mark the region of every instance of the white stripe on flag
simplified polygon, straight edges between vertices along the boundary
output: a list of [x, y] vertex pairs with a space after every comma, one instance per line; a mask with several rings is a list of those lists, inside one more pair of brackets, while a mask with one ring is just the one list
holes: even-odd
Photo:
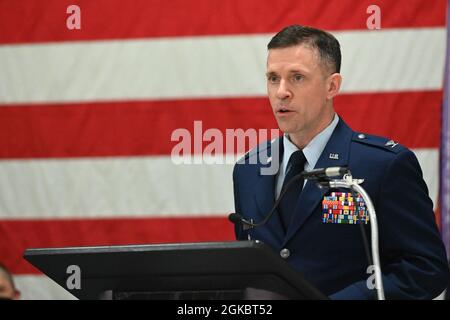
[[[0, 103], [65, 102], [111, 100], [185, 98], [246, 96], [262, 96], [266, 94], [265, 78], [266, 44], [272, 35], [249, 35], [241, 36], [190, 37], [160, 39], [99, 41], [0, 46]], [[445, 28], [416, 28], [412, 29], [392, 29], [373, 31], [356, 31], [334, 32], [341, 43], [343, 55], [343, 92], [362, 92], [428, 90], [441, 89], [445, 47]]]
[[77, 300], [77, 298], [75, 297], [62, 287], [51, 279], [44, 275], [14, 275], [14, 279], [16, 287], [21, 293], [21, 300]]
[[[174, 165], [169, 156], [164, 157], [108, 158], [96, 158], [61, 160], [50, 160], [0, 161], [0, 217], [18, 219], [23, 218], [114, 217], [177, 216], [221, 216], [233, 211], [232, 165], [219, 164], [209, 165]], [[415, 151], [424, 172], [425, 180], [429, 188], [431, 198], [436, 204], [438, 188], [438, 149], [416, 149]]]
[[92, 158], [77, 159], [0, 161], [0, 217], [16, 218], [105, 217], [166, 216], [192, 215], [199, 216], [222, 215], [233, 211], [232, 178], [232, 165], [203, 165], [173, 164], [170, 157]]

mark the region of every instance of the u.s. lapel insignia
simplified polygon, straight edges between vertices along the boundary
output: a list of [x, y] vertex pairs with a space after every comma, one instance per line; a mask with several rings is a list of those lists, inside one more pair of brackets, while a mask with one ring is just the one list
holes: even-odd
[[389, 147], [393, 148], [397, 145], [399, 144], [392, 140], [388, 140], [390, 141], [386, 142], [385, 146], [391, 146]]
[[339, 158], [339, 154], [335, 153], [330, 153], [329, 158], [334, 160], [338, 160]]
[[369, 217], [367, 213], [366, 206], [360, 194], [356, 194], [356, 198], [349, 192], [333, 192], [329, 195], [324, 197], [322, 203], [322, 222], [326, 224], [361, 224], [359, 223], [367, 224], [369, 221]]

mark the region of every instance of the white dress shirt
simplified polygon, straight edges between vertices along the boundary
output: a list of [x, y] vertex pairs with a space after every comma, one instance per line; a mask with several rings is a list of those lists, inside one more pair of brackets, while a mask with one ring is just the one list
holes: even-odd
[[[306, 160], [304, 170], [311, 171], [315, 166], [318, 160], [337, 125], [339, 120], [339, 117], [336, 113], [331, 123], [323, 130], [313, 138], [303, 150]], [[287, 167], [290, 157], [294, 151], [296, 151], [300, 149], [290, 141], [288, 134], [285, 134], [283, 140], [283, 147], [284, 149], [279, 171], [276, 177], [275, 199], [280, 195], [283, 184], [288, 169]]]

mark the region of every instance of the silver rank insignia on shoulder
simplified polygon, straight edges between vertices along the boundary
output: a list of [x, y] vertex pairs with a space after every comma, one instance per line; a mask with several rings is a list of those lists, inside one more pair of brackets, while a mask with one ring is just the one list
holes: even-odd
[[338, 160], [339, 158], [339, 154], [335, 153], [330, 153], [329, 158], [331, 159]]
[[392, 140], [388, 140], [390, 141], [386, 142], [385, 146], [391, 146], [389, 147], [393, 148], [397, 145], [399, 144]]

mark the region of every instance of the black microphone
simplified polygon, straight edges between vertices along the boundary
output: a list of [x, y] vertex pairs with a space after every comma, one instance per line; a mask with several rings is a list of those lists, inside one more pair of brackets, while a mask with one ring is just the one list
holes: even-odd
[[228, 219], [234, 224], [239, 223], [243, 220], [245, 220], [242, 216], [236, 213], [231, 213], [230, 215], [229, 213]]
[[229, 214], [228, 218], [233, 224], [242, 223], [243, 225], [243, 229], [246, 230], [253, 228], [259, 227], [267, 223], [279, 205], [282, 199], [286, 193], [294, 183], [302, 178], [312, 180], [318, 180], [331, 177], [340, 176], [349, 172], [348, 167], [330, 167], [328, 168], [314, 169], [310, 171], [304, 171], [297, 175], [292, 178], [285, 186], [282, 190], [278, 198], [269, 212], [266, 216], [262, 221], [258, 223], [254, 223], [252, 219], [250, 221], [244, 218], [238, 213], [233, 213]]

